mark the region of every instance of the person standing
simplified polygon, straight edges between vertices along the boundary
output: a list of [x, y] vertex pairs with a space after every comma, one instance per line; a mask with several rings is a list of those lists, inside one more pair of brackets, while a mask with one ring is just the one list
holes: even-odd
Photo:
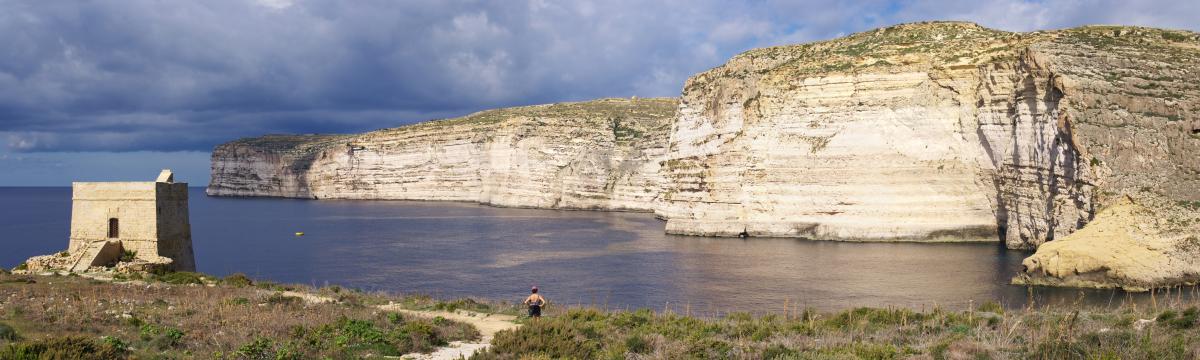
[[534, 285], [531, 289], [531, 294], [524, 300], [523, 304], [528, 306], [529, 316], [533, 318], [540, 318], [542, 309], [547, 303], [545, 298], [538, 294], [538, 288]]

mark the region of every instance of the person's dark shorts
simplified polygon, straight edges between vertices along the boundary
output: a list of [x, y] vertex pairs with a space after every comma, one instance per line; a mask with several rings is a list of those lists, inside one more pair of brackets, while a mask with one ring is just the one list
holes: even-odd
[[531, 317], [540, 317], [541, 315], [541, 306], [537, 305], [530, 305], [528, 310], [530, 318]]

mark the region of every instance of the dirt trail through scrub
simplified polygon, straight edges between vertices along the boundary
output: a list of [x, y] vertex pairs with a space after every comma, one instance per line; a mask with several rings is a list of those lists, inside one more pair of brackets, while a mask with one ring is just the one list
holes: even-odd
[[[520, 324], [515, 323], [516, 317], [511, 315], [493, 314], [465, 311], [448, 312], [444, 311], [418, 310], [404, 309], [398, 304], [392, 303], [375, 307], [382, 310], [402, 313], [415, 316], [429, 318], [440, 317], [450, 320], [471, 324], [480, 332], [481, 338], [477, 341], [467, 342], [457, 341], [451, 342], [448, 346], [439, 348], [430, 354], [422, 354], [418, 353], [403, 355], [403, 359], [426, 360], [448, 360], [464, 358], [468, 358], [477, 352], [488, 348], [494, 335], [500, 331], [519, 328]], [[335, 299], [309, 293], [290, 291], [284, 291], [282, 295], [298, 297], [310, 303], [329, 303], [336, 302]]]

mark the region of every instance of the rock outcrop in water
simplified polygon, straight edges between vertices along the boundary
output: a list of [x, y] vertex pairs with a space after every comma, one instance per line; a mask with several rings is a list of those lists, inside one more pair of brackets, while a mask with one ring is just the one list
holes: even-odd
[[493, 205], [517, 207], [650, 211], [661, 193], [660, 161], [665, 152], [668, 131], [678, 103], [675, 99], [608, 99], [585, 102], [521, 107], [486, 111], [459, 118], [435, 121], [355, 135], [275, 135], [239, 140], [221, 145], [213, 151], [212, 177], [207, 194], [222, 196], [272, 196], [323, 199], [392, 199], [470, 201]]
[[1101, 210], [1090, 224], [1064, 238], [1043, 244], [1034, 255], [1022, 261], [1025, 269], [1013, 281], [1020, 284], [1103, 288], [1120, 287], [1126, 290], [1138, 291], [1184, 283], [1196, 283], [1200, 278], [1200, 212], [1196, 211], [1200, 202], [1175, 204], [1155, 197], [1142, 197], [1137, 200], [1123, 199]]
[[680, 100], [610, 100], [494, 110], [463, 117], [356, 135], [272, 136], [234, 141], [214, 150], [210, 195], [369, 199], [460, 200], [507, 206], [553, 208], [648, 210], [667, 220], [666, 231], [679, 234], [729, 236], [780, 236], [838, 240], [1003, 241], [1011, 248], [1031, 248], [1064, 237], [1091, 222], [1098, 210], [1132, 193], [1145, 193], [1176, 201], [1200, 201], [1200, 47], [1200, 35], [1191, 32], [1104, 26], [1026, 33], [1003, 32], [968, 23], [938, 22], [900, 25], [823, 42], [752, 50], [686, 81]]

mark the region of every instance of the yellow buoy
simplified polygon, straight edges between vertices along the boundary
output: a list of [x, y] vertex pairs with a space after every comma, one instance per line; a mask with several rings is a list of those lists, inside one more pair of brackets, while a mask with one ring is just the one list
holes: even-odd
[[296, 232], [295, 235], [298, 236], [304, 236], [304, 232]]

